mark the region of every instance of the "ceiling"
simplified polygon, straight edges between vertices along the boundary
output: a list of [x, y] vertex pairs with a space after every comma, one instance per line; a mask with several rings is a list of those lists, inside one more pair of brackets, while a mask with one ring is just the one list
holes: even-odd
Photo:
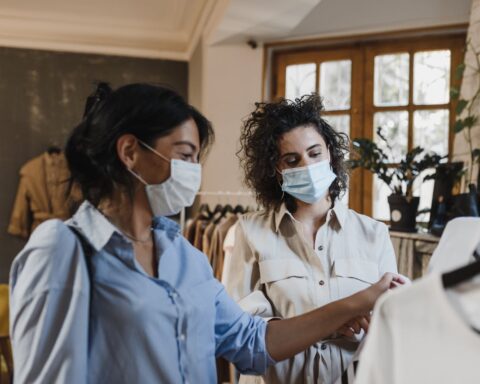
[[0, 0], [0, 46], [156, 58], [179, 60], [189, 60], [201, 36], [208, 36], [209, 44], [234, 44], [243, 43], [252, 38], [260, 42], [342, 34], [394, 30], [468, 22], [471, 0], [281, 0], [68, 0]]
[[200, 36], [217, 0], [84, 0], [80, 1], [66, 0], [0, 0], [0, 45], [4, 46], [85, 52], [120, 55], [183, 60], [188, 60]]

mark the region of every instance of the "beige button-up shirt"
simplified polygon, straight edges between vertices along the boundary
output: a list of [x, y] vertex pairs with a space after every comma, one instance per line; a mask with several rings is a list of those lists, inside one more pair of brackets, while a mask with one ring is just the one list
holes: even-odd
[[[313, 248], [306, 242], [301, 225], [283, 206], [276, 212], [257, 212], [244, 215], [239, 219], [235, 234], [235, 244], [232, 256], [226, 260], [225, 270], [229, 279], [224, 282], [228, 292], [247, 312], [267, 318], [275, 317], [288, 318], [304, 313], [355, 293], [378, 281], [385, 272], [397, 272], [396, 260], [387, 227], [382, 223], [348, 209], [343, 203], [337, 202], [327, 215], [326, 223], [317, 231]], [[270, 368], [264, 377], [265, 383], [333, 383], [348, 366], [359, 343], [359, 338], [336, 337], [321, 341], [307, 350]], [[257, 377], [242, 377], [241, 382], [259, 382]]]

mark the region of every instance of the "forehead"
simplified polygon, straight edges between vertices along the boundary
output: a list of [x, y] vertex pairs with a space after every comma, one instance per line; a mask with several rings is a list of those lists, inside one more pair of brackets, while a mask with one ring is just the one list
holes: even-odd
[[295, 152], [301, 152], [314, 145], [319, 145], [323, 148], [325, 148], [326, 144], [323, 138], [317, 130], [311, 125], [306, 125], [297, 127], [286, 133], [281, 136], [278, 143], [279, 147], [280, 153]]

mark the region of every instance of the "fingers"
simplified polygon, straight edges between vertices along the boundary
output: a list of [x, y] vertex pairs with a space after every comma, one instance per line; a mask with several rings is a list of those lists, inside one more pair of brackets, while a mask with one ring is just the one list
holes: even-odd
[[359, 324], [363, 330], [367, 333], [369, 328], [369, 323], [370, 319], [365, 316], [366, 317], [361, 317], [359, 320]]
[[344, 336], [349, 337], [354, 337], [355, 334], [353, 330], [346, 326], [342, 326], [338, 331], [338, 333]]

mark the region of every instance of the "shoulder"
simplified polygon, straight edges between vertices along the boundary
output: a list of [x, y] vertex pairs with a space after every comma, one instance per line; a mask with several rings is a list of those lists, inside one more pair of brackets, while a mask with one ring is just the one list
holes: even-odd
[[43, 155], [40, 155], [28, 161], [21, 167], [20, 171], [20, 175], [23, 176], [36, 174], [41, 168], [43, 164]]
[[389, 236], [388, 227], [384, 223], [374, 219], [366, 215], [361, 214], [351, 209], [347, 209], [346, 217], [348, 226], [352, 227], [360, 233], [364, 233], [367, 237], [374, 237], [378, 239], [379, 236]]
[[238, 220], [239, 225], [246, 233], [250, 233], [258, 231], [260, 229], [265, 229], [274, 228], [274, 220], [275, 214], [274, 212], [266, 211], [262, 210], [262, 211], [251, 212], [241, 215]]
[[51, 289], [61, 289], [67, 287], [71, 288], [80, 283], [77, 278], [86, 270], [83, 254], [76, 235], [70, 230], [64, 222], [54, 219], [42, 223], [32, 234], [27, 244], [16, 257], [13, 262], [10, 273], [10, 282], [12, 289], [19, 286], [29, 294], [33, 294]]

